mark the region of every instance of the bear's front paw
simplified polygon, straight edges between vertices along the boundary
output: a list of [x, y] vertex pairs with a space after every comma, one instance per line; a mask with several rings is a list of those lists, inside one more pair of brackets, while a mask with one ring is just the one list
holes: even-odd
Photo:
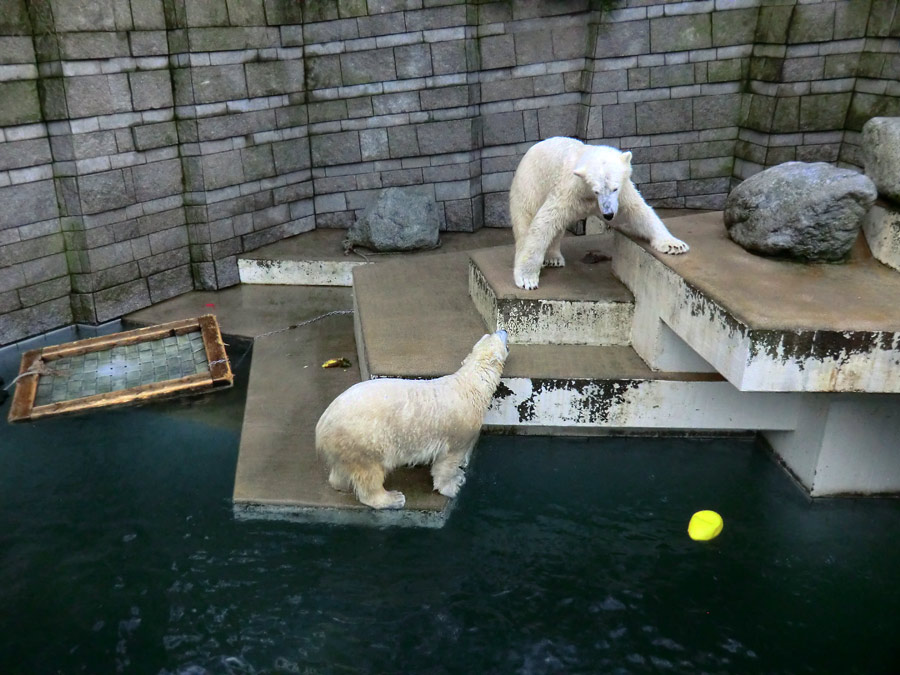
[[516, 286], [525, 290], [533, 290], [538, 288], [539, 273], [526, 274], [515, 270], [514, 279]]
[[465, 475], [462, 471], [458, 471], [446, 479], [445, 479], [440, 483], [435, 485], [435, 489], [441, 494], [447, 497], [452, 498], [456, 497], [460, 489], [465, 482]]
[[554, 255], [547, 255], [543, 262], [543, 267], [552, 267], [557, 268], [565, 266], [565, 260], [562, 254], [556, 254]]
[[667, 254], [673, 254], [673, 255], [685, 253], [689, 250], [688, 244], [674, 237], [656, 239], [650, 242], [651, 247], [655, 250]]

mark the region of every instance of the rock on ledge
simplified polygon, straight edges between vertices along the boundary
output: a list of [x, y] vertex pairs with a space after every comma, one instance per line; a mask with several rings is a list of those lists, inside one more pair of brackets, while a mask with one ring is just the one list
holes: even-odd
[[436, 248], [439, 244], [440, 217], [437, 205], [433, 198], [414, 191], [397, 188], [390, 188], [383, 191], [378, 198], [349, 229], [347, 238], [344, 242], [345, 249], [350, 250], [358, 246], [382, 252], [395, 251], [405, 251]]
[[862, 147], [865, 172], [875, 184], [880, 195], [900, 204], [900, 117], [875, 117], [866, 122], [862, 130]]
[[825, 163], [788, 162], [758, 173], [737, 186], [726, 199], [724, 219], [730, 238], [752, 253], [813, 261], [839, 261], [847, 255], [858, 235], [862, 218], [875, 201], [877, 194], [875, 186], [869, 178], [853, 170], [837, 168]]

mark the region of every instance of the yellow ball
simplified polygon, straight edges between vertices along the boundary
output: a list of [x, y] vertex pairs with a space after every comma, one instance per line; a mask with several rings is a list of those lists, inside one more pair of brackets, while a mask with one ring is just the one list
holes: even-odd
[[689, 536], [694, 540], [699, 541], [707, 541], [716, 537], [721, 533], [724, 524], [721, 516], [716, 512], [709, 510], [703, 510], [694, 514], [689, 522], [688, 531]]

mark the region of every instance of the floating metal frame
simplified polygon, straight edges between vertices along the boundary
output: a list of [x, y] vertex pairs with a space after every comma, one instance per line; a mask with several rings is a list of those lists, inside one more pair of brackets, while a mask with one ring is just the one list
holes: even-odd
[[[233, 385], [233, 375], [215, 315], [205, 315], [198, 317], [28, 351], [23, 354], [14, 396], [8, 417], [9, 423], [40, 419], [45, 417], [115, 406], [141, 403], [152, 399], [203, 392], [217, 388], [225, 388]], [[92, 395], [35, 406], [40, 379], [53, 371], [47, 364], [60, 359], [110, 350], [114, 348], [156, 341], [200, 331], [206, 357], [207, 371]]]

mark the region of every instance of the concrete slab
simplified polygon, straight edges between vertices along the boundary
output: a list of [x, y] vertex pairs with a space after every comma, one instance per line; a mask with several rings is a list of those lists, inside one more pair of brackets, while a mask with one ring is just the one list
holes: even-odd
[[406, 508], [395, 511], [374, 511], [361, 504], [350, 494], [337, 492], [327, 484], [325, 471], [314, 451], [314, 427], [325, 407], [340, 393], [360, 380], [358, 367], [322, 369], [321, 364], [332, 357], [352, 357], [355, 351], [352, 316], [335, 316], [306, 326], [258, 340], [255, 347], [234, 489], [235, 515], [244, 518], [272, 518], [304, 521], [384, 525], [440, 526], [446, 517], [450, 500], [433, 491], [427, 468], [393, 471], [388, 480], [389, 489], [401, 490], [407, 497]]
[[[762, 257], [749, 253], [728, 238], [720, 211], [668, 219], [666, 223], [677, 237], [685, 237], [691, 247], [690, 255], [672, 256], [651, 252], [653, 256], [682, 277], [686, 282], [724, 307], [737, 319], [755, 329], [806, 331], [810, 330], [900, 332], [900, 314], [897, 310], [896, 298], [900, 297], [900, 274], [879, 263], [864, 248], [856, 247], [847, 263], [804, 264]], [[641, 241], [636, 243], [649, 252], [649, 246]]]
[[512, 344], [630, 345], [633, 310], [633, 295], [612, 273], [613, 236], [611, 232], [604, 235], [565, 237], [560, 248], [567, 262], [564, 268], [549, 268], [542, 270], [540, 288], [528, 292], [516, 287], [512, 276], [514, 246], [484, 249], [470, 253], [469, 276], [469, 294], [489, 330], [506, 329]]
[[900, 393], [900, 316], [894, 299], [900, 296], [900, 275], [871, 258], [862, 240], [848, 263], [808, 265], [759, 257], [745, 251], [728, 239], [719, 214], [705, 214], [667, 220], [672, 233], [691, 244], [691, 252], [684, 256], [666, 256], [650, 251], [647, 245], [617, 234], [613, 269], [636, 296], [636, 316], [632, 336], [635, 349], [653, 367], [676, 368], [661, 350], [660, 332], [670, 330], [741, 391], [773, 391], [816, 392], [826, 391]]
[[441, 247], [432, 250], [401, 253], [380, 253], [358, 248], [355, 253], [345, 254], [342, 243], [346, 235], [346, 230], [318, 229], [280, 241], [241, 255], [238, 261], [241, 283], [249, 284], [351, 286], [352, 282], [352, 268], [369, 263], [403, 259], [412, 259], [442, 253], [462, 251], [511, 243], [513, 239], [511, 229], [483, 228], [473, 233], [447, 232], [441, 233]]
[[[235, 517], [357, 524], [438, 527], [444, 522], [453, 502], [433, 491], [427, 468], [420, 467], [393, 472], [387, 481], [391, 489], [399, 489], [407, 496], [407, 506], [401, 511], [375, 512], [358, 503], [352, 496], [334, 491], [327, 483], [323, 467], [319, 464], [314, 447], [314, 428], [319, 416], [335, 396], [360, 380], [353, 334], [353, 318], [348, 315], [332, 316], [298, 328], [282, 330], [334, 310], [350, 310], [352, 302], [350, 289], [313, 287], [258, 287], [242, 285], [220, 291], [188, 293], [125, 317], [129, 325], [145, 325], [194, 316], [200, 313], [216, 313], [224, 335], [255, 339], [234, 488]], [[321, 368], [322, 362], [335, 357], [349, 358], [354, 365], [349, 369]]]

